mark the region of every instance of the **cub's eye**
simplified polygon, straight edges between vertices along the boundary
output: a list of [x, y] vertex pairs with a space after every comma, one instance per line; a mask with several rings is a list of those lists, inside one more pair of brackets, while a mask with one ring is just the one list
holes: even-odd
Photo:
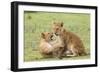
[[53, 35], [52, 36], [51, 34], [50, 39], [53, 40]]

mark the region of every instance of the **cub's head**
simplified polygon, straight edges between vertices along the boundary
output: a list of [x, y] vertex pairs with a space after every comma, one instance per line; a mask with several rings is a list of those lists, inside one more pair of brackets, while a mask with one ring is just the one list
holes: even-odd
[[41, 38], [44, 39], [46, 39], [44, 40], [48, 42], [53, 40], [53, 33], [48, 32], [44, 32], [42, 33], [41, 34]]
[[63, 22], [53, 22], [53, 28], [52, 26], [53, 30], [53, 33], [57, 35], [59, 35], [61, 33], [63, 26]]

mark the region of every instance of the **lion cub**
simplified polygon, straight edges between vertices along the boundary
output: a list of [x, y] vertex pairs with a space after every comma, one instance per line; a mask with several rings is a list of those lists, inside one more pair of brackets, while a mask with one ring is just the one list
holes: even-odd
[[53, 34], [54, 33], [45, 32], [43, 33], [41, 33], [41, 37], [40, 46], [40, 50], [39, 50], [42, 55], [42, 56], [46, 57], [50, 56], [48, 57], [56, 57], [60, 58], [61, 56], [60, 55], [60, 51], [62, 51], [64, 46], [60, 38]]
[[[54, 22], [53, 25], [53, 33], [55, 33], [58, 37], [59, 35], [61, 39], [62, 38], [63, 43], [64, 41], [65, 46], [63, 47], [67, 50], [66, 51], [65, 53], [69, 52], [72, 54], [69, 56], [74, 56], [85, 55], [86, 54], [84, 46], [80, 38], [75, 34], [63, 28], [63, 22]], [[67, 55], [68, 55], [68, 54], [67, 53]]]

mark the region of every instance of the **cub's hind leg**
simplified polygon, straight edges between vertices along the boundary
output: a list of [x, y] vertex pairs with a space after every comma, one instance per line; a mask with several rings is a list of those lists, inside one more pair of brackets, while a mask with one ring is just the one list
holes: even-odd
[[71, 44], [69, 45], [68, 46], [68, 51], [72, 54], [67, 54], [67, 56], [73, 56], [71, 57], [78, 56], [79, 56], [78, 51], [74, 46], [75, 45]]

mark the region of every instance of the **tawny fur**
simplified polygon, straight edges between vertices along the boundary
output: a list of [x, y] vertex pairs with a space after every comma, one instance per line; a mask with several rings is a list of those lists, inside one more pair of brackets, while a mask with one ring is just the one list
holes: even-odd
[[75, 34], [69, 31], [64, 28], [63, 27], [63, 22], [54, 22], [53, 25], [53, 31], [55, 34], [60, 36], [60, 38], [62, 38], [63, 43], [64, 41], [66, 51], [71, 51], [73, 57], [74, 56], [85, 55], [86, 54], [84, 46], [81, 39]]
[[58, 50], [62, 51], [64, 45], [63, 44], [60, 38], [58, 37], [60, 36], [56, 36], [51, 33], [45, 32], [46, 33], [42, 33], [41, 36], [40, 47], [39, 45], [40, 49], [39, 50], [42, 55], [42, 56], [46, 57], [44, 56], [55, 57], [60, 57], [60, 55], [58, 55]]

